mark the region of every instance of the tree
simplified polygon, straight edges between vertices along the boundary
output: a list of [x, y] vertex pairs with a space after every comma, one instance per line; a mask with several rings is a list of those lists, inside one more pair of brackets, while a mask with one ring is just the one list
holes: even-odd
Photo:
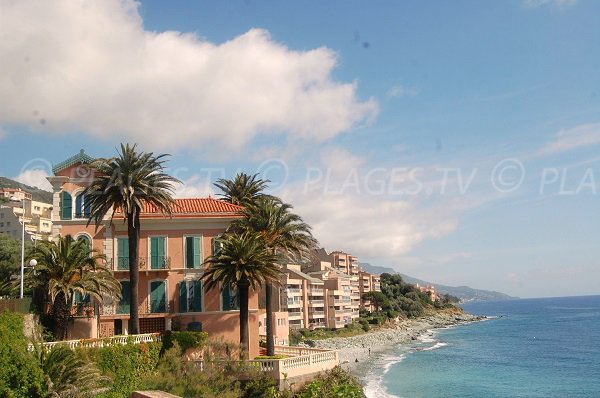
[[120, 283], [114, 277], [111, 271], [105, 264], [105, 257], [91, 249], [85, 240], [75, 240], [68, 234], [65, 238], [61, 237], [55, 242], [41, 241], [33, 251], [31, 256], [37, 260], [35, 271], [35, 277], [31, 279], [34, 287], [42, 286], [52, 304], [52, 313], [55, 322], [54, 335], [56, 339], [66, 339], [67, 323], [71, 316], [71, 303], [75, 293], [79, 293], [82, 297], [88, 296], [101, 304], [106, 296], [115, 299], [120, 299]]
[[280, 256], [268, 249], [262, 236], [255, 232], [247, 231], [240, 234], [236, 233], [225, 234], [220, 241], [221, 248], [218, 253], [211, 255], [204, 263], [207, 267], [202, 277], [208, 290], [219, 287], [233, 285], [237, 287], [240, 297], [240, 344], [244, 350], [244, 359], [248, 359], [249, 338], [248, 331], [248, 319], [249, 315], [248, 304], [250, 287], [255, 290], [264, 283], [276, 282], [279, 277], [280, 271], [277, 265]]
[[385, 294], [379, 291], [370, 291], [362, 294], [362, 299], [366, 301], [370, 301], [375, 308], [376, 312], [380, 311], [383, 307], [389, 306], [390, 302]]
[[[0, 234], [0, 297], [5, 296], [9, 296], [16, 297], [18, 293], [18, 280], [11, 280], [11, 277], [19, 275], [19, 271], [21, 260], [21, 244], [20, 239], [15, 239], [7, 234]], [[29, 252], [30, 248], [30, 242], [25, 242], [26, 246], [26, 252]]]
[[95, 397], [102, 393], [106, 392], [110, 389], [109, 384], [111, 380], [107, 377], [103, 376], [94, 363], [85, 361], [74, 351], [68, 347], [64, 346], [59, 346], [49, 350], [42, 347], [37, 348], [36, 354], [40, 366], [43, 371], [46, 384], [48, 391], [46, 396], [54, 398], [90, 398]]
[[[292, 206], [269, 197], [259, 197], [252, 203], [247, 204], [243, 212], [244, 217], [233, 221], [229, 229], [236, 231], [254, 231], [260, 234], [264, 240], [267, 247], [271, 252], [280, 254], [282, 259], [299, 262], [305, 261], [309, 258], [310, 252], [317, 244], [311, 233], [311, 227], [303, 221], [301, 217], [290, 212]], [[267, 355], [274, 355], [273, 327], [272, 282], [265, 285], [266, 309]]]
[[111, 224], [118, 209], [127, 223], [129, 248], [130, 306], [129, 333], [134, 334], [139, 334], [139, 313], [138, 296], [139, 268], [140, 214], [146, 203], [151, 204], [164, 214], [171, 215], [171, 206], [173, 202], [174, 184], [181, 182], [163, 171], [166, 154], [156, 156], [152, 153], [137, 152], [136, 145], [122, 144], [118, 156], [108, 159], [99, 159], [92, 163], [94, 175], [93, 181], [84, 191], [90, 211], [88, 225], [93, 221], [98, 229], [109, 211]]
[[261, 197], [266, 197], [271, 196], [263, 193], [264, 189], [267, 189], [268, 180], [257, 179], [258, 174], [253, 175], [251, 176], [244, 173], [238, 173], [232, 180], [224, 179], [219, 179], [214, 185], [224, 193], [219, 195], [226, 201], [233, 204], [241, 206], [246, 206], [252, 203], [257, 199]]

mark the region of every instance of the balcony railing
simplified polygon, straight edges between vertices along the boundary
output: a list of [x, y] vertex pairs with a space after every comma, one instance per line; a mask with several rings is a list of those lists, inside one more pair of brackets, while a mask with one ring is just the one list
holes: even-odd
[[[139, 257], [138, 260], [139, 270], [149, 271], [158, 270], [156, 271], [171, 269], [171, 260], [169, 256], [152, 256], [148, 257]], [[115, 271], [128, 271], [130, 267], [129, 257], [117, 257], [116, 261], [108, 261], [110, 267]]]
[[[125, 336], [117, 336], [95, 339], [90, 339], [72, 340], [52, 342], [42, 343], [44, 347], [50, 350], [55, 347], [60, 346], [65, 346], [71, 349], [80, 348], [91, 348], [102, 347], [120, 344], [121, 345], [125, 345], [129, 343], [134, 344], [146, 343], [158, 341], [161, 341], [162, 335], [158, 333], [151, 333], [147, 334], [141, 334]], [[34, 350], [33, 344], [29, 344], [28, 348], [29, 352]]]
[[317, 306], [323, 306], [325, 302], [324, 300], [309, 300], [308, 305], [312, 307]]
[[325, 312], [323, 311], [311, 311], [313, 312], [309, 312], [309, 319], [312, 318], [323, 317], [325, 316]]

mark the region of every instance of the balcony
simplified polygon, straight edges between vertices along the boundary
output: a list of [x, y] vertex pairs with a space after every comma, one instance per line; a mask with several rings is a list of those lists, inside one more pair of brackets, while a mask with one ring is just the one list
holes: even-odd
[[308, 306], [311, 307], [319, 306], [323, 306], [325, 302], [324, 300], [311, 300], [308, 302]]
[[291, 320], [298, 320], [303, 318], [303, 313], [301, 312], [289, 312], [288, 310], [288, 319]]
[[[167, 270], [171, 268], [171, 261], [170, 257], [166, 256], [153, 256], [149, 257], [138, 257], [139, 271], [156, 271]], [[129, 258], [118, 256], [115, 262], [111, 261], [107, 261], [110, 267], [115, 271], [129, 271]]]
[[311, 311], [313, 312], [309, 312], [309, 319], [321, 318], [325, 316], [325, 312], [323, 311]]

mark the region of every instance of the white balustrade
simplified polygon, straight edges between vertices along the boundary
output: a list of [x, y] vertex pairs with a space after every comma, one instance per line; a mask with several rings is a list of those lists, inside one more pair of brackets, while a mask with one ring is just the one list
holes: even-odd
[[[65, 346], [71, 349], [80, 348], [100, 348], [105, 346], [118, 345], [116, 344], [125, 345], [128, 343], [137, 344], [161, 341], [162, 337], [161, 333], [149, 333], [147, 334], [143, 334], [124, 336], [114, 336], [105, 338], [93, 339], [70, 340], [54, 342], [42, 343], [42, 346], [50, 350], [58, 346]], [[34, 347], [32, 343], [28, 347], [29, 351], [33, 351]]]

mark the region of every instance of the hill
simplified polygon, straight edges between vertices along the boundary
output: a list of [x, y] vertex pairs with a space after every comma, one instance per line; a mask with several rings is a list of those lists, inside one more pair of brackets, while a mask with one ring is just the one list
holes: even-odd
[[484, 301], [503, 300], [516, 299], [517, 297], [510, 296], [504, 293], [479, 289], [475, 289], [467, 286], [460, 286], [456, 287], [439, 284], [418, 279], [398, 272], [391, 268], [387, 267], [375, 266], [368, 263], [360, 263], [360, 264], [364, 271], [377, 274], [387, 273], [394, 274], [400, 274], [405, 281], [412, 284], [429, 285], [434, 285], [439, 294], [448, 294], [457, 297], [463, 301]]
[[46, 191], [38, 188], [23, 184], [5, 177], [0, 177], [0, 188], [19, 188], [27, 192], [32, 194], [32, 198], [33, 200], [51, 204], [53, 203], [53, 196], [52, 192]]

